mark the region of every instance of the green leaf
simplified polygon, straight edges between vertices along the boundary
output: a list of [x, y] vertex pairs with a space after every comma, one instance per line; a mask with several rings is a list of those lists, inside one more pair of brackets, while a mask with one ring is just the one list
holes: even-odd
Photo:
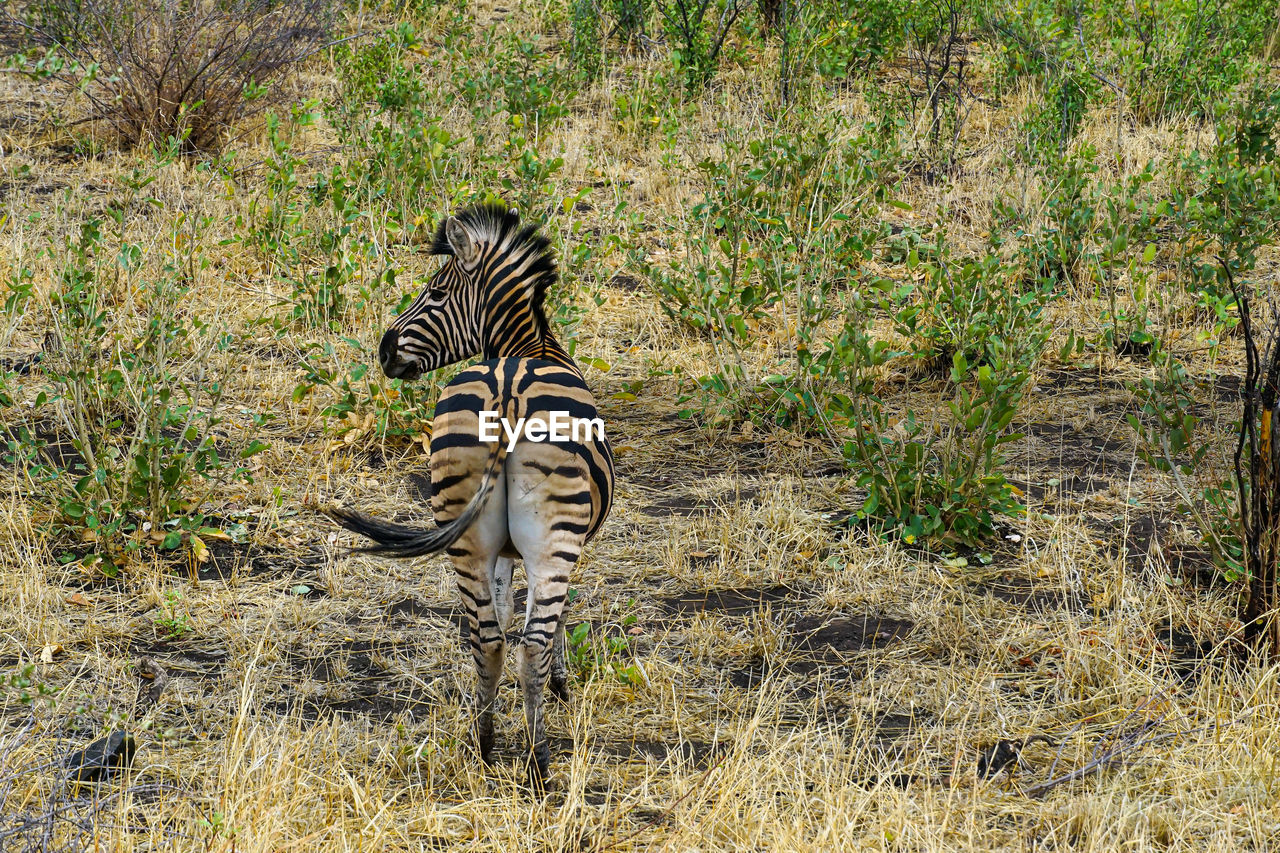
[[243, 460], [256, 455], [268, 449], [270, 445], [267, 443], [257, 439], [253, 439], [250, 443], [241, 453], [240, 456]]
[[1069, 331], [1068, 337], [1066, 342], [1059, 352], [1059, 360], [1063, 362], [1067, 361], [1070, 355], [1075, 348], [1076, 341], [1073, 329]]

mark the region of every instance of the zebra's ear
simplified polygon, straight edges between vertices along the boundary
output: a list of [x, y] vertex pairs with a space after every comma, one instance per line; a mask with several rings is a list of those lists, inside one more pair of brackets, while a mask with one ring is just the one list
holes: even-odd
[[478, 248], [470, 233], [457, 218], [452, 216], [447, 219], [445, 227], [445, 235], [456, 257], [465, 264], [469, 264], [475, 260], [478, 253]]

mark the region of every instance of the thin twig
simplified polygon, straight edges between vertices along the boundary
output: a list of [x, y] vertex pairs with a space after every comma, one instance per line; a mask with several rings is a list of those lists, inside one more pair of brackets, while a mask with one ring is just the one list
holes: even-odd
[[[1100, 772], [1125, 761], [1128, 755], [1142, 748], [1195, 734], [1237, 724], [1239, 719], [1223, 723], [1215, 721], [1188, 729], [1162, 733], [1149, 736], [1159, 726], [1168, 720], [1168, 714], [1161, 714], [1158, 718], [1146, 721], [1135, 730], [1102, 738], [1095, 747], [1090, 762], [1060, 776], [1053, 776], [1066, 743], [1065, 738], [1049, 771], [1050, 778], [1022, 790], [1023, 795], [1037, 798], [1042, 797], [1059, 786]], [[1149, 708], [1158, 699], [1164, 702], [1164, 696], [1157, 695], [1133, 710], [1112, 732], [1123, 731], [1125, 725], [1141, 712]], [[1104, 748], [1110, 739], [1112, 746]]]

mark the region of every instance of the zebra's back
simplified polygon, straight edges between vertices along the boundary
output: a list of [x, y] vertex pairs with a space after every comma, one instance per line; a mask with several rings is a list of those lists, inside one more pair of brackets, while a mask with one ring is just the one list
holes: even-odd
[[[551, 476], [572, 468], [585, 472], [587, 491], [581, 495], [567, 494], [559, 496], [563, 503], [590, 502], [585, 540], [591, 540], [607, 517], [612, 501], [614, 470], [611, 449], [601, 427], [598, 433], [584, 426], [599, 421], [594, 399], [577, 369], [543, 359], [499, 358], [481, 362], [459, 373], [446, 387], [435, 409], [431, 446], [432, 508], [437, 524], [444, 525], [453, 520], [476, 492], [492, 444], [482, 438], [481, 413], [490, 412], [488, 435], [493, 437], [495, 419], [503, 419], [513, 430], [522, 419], [534, 419], [549, 423], [554, 416], [580, 425], [575, 435], [570, 427], [568, 440], [533, 442], [521, 437], [521, 462]], [[508, 434], [497, 420], [496, 439], [507, 446]]]

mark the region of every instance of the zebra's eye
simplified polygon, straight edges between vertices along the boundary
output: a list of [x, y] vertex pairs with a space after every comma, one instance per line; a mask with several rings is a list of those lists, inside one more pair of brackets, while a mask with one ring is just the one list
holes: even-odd
[[445, 301], [447, 294], [445, 288], [432, 288], [427, 295], [427, 300], [430, 302], [436, 303]]

